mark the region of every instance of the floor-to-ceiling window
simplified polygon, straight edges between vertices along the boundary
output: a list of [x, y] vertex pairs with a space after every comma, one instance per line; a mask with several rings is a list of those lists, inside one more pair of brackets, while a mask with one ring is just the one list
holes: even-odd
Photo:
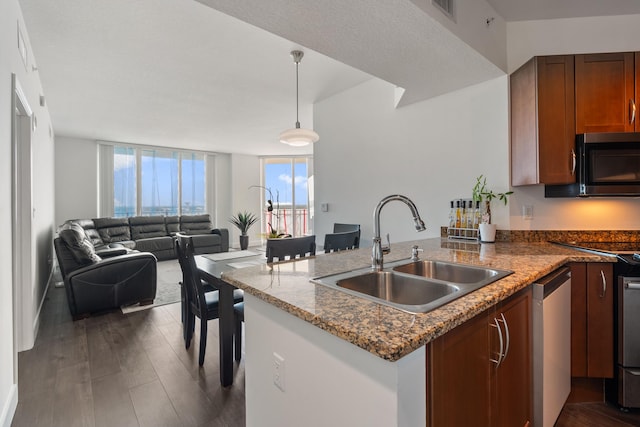
[[101, 214], [118, 217], [138, 215], [170, 215], [197, 214], [207, 212], [207, 181], [206, 155], [202, 153], [151, 147], [136, 147], [120, 145], [103, 145], [100, 150], [101, 158], [101, 185], [103, 192]]
[[179, 215], [178, 186], [178, 182], [180, 178], [179, 161], [180, 153], [170, 151], [150, 149], [140, 150], [140, 194], [141, 204], [140, 215]]
[[263, 176], [265, 208], [262, 213], [265, 226], [264, 233], [271, 235], [283, 235], [301, 236], [313, 233], [313, 163], [311, 157], [275, 157], [275, 158], [262, 158], [262, 172]]
[[[136, 154], [135, 149], [128, 147], [113, 147], [113, 211], [111, 215], [120, 217], [131, 216], [135, 215], [137, 211], [136, 183]], [[103, 175], [108, 175], [109, 171], [104, 171]]]

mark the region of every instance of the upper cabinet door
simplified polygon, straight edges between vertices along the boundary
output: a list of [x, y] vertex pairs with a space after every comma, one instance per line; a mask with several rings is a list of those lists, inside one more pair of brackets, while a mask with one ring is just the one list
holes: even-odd
[[633, 132], [635, 128], [634, 112], [635, 100], [635, 90], [634, 53], [608, 53], [599, 54], [575, 55], [575, 65], [576, 133], [599, 132]]
[[539, 184], [570, 184], [575, 182], [575, 151], [574, 60], [573, 55], [534, 57], [510, 76], [511, 124], [511, 180], [513, 186]]

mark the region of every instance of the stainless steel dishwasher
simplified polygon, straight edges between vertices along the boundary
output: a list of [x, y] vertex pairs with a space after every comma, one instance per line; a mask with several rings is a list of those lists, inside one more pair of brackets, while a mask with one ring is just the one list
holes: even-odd
[[571, 390], [571, 275], [569, 267], [563, 267], [533, 284], [533, 404], [533, 426], [538, 427], [553, 427]]

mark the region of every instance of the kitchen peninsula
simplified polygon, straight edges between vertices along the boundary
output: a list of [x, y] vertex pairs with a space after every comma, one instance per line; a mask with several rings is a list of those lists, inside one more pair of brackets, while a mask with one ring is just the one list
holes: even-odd
[[611, 262], [611, 258], [546, 243], [463, 244], [435, 238], [394, 244], [391, 253], [385, 256], [385, 262], [409, 258], [412, 246], [416, 244], [423, 250], [421, 258], [482, 266], [513, 271], [510, 275], [428, 313], [411, 314], [311, 282], [312, 278], [370, 266], [370, 249], [365, 249], [324, 255], [292, 262], [259, 266], [233, 271], [223, 276], [226, 281], [245, 290], [246, 354], [246, 425], [354, 425], [427, 426], [426, 345], [568, 262]]

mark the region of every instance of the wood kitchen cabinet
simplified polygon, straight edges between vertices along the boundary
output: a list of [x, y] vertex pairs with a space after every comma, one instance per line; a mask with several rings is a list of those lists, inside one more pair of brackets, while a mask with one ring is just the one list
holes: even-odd
[[511, 127], [511, 182], [513, 186], [539, 184], [570, 184], [576, 182], [575, 171], [575, 115], [574, 92], [574, 56], [570, 55], [534, 57], [510, 75]]
[[640, 52], [635, 52], [634, 56], [635, 58], [635, 93], [633, 109], [632, 113], [635, 113], [634, 121], [635, 127], [635, 132], [640, 132], [640, 120], [637, 115], [640, 114], [640, 110], [639, 112], [638, 109], [640, 102]]
[[572, 277], [571, 328], [571, 373], [573, 377], [612, 378], [614, 366], [614, 333], [613, 284], [613, 263], [570, 263]]
[[611, 53], [575, 55], [575, 91], [576, 113], [576, 134], [591, 132], [632, 132], [640, 128], [636, 126], [635, 109], [637, 74], [635, 63], [638, 63], [637, 54], [627, 52], [625, 53]]
[[[531, 359], [531, 288], [529, 287], [470, 320], [429, 344], [427, 358], [428, 386], [427, 399], [429, 407], [428, 424], [433, 427], [455, 425], [492, 426], [526, 426], [531, 420], [532, 380]], [[500, 332], [502, 336], [502, 347], [500, 343]]]
[[[495, 369], [496, 377], [496, 394], [497, 422], [491, 424], [497, 426], [526, 426], [531, 419], [532, 391], [532, 342], [531, 305], [532, 293], [530, 287], [526, 292], [501, 304], [496, 311], [496, 319], [503, 315], [508, 327], [508, 351], [499, 367]], [[493, 332], [492, 336], [495, 340], [498, 336]]]

